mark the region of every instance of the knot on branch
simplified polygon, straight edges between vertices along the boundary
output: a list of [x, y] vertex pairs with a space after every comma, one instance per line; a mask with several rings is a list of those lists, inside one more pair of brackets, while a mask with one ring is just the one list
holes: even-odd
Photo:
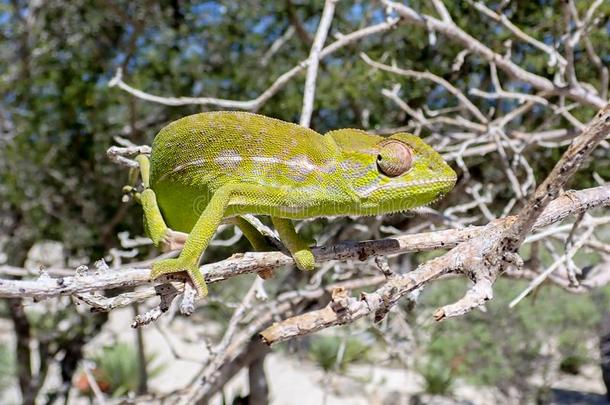
[[108, 87], [113, 87], [117, 86], [121, 81], [122, 83], [122, 77], [123, 73], [122, 68], [118, 67], [116, 71], [114, 76], [108, 83]]
[[374, 322], [377, 323], [382, 321], [389, 312], [396, 300], [396, 297], [399, 291], [399, 286], [400, 280], [393, 279], [389, 281], [387, 291], [383, 294], [371, 294], [361, 293], [361, 299], [365, 301], [370, 308], [377, 307], [374, 314]]
[[328, 305], [333, 311], [337, 316], [340, 321], [348, 317], [349, 313], [349, 301], [348, 290], [342, 287], [337, 287], [332, 290], [331, 295], [331, 300]]

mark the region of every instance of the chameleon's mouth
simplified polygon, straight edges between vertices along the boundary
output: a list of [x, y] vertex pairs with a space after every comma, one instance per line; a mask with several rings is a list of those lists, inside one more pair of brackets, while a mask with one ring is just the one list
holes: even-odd
[[410, 188], [424, 186], [436, 186], [434, 185], [446, 186], [447, 191], [451, 190], [455, 184], [457, 179], [455, 175], [451, 177], [447, 177], [438, 179], [430, 179], [414, 180], [410, 182], [402, 184], [402, 186]]
[[432, 205], [446, 196], [453, 188], [457, 180], [457, 175], [453, 172], [452, 175], [447, 176], [434, 179], [425, 179], [412, 181], [404, 186], [409, 189], [410, 189], [412, 193], [422, 195], [423, 199], [428, 199], [428, 201], [421, 201], [419, 205], [424, 206]]
[[454, 186], [456, 182], [457, 178], [455, 175], [445, 177], [433, 179], [428, 179], [414, 180], [403, 184], [397, 187], [405, 188], [415, 192], [421, 189], [421, 194], [434, 193], [444, 195], [450, 191]]
[[384, 185], [369, 185], [360, 189], [360, 194], [362, 198], [368, 198], [377, 193], [381, 192], [385, 192], [393, 190], [408, 190], [414, 193], [421, 189], [421, 194], [436, 193], [446, 193], [452, 189], [456, 181], [456, 176], [454, 176], [431, 179], [412, 180], [407, 182], [399, 182], [388, 183]]
[[375, 215], [383, 213], [392, 213], [399, 212], [411, 209], [415, 207], [430, 205], [443, 197], [452, 189], [456, 182], [457, 176], [453, 173], [448, 173], [442, 176], [438, 176], [432, 179], [411, 179], [407, 181], [387, 183], [382, 186], [370, 186], [362, 196], [361, 202], [357, 208], [358, 215]]

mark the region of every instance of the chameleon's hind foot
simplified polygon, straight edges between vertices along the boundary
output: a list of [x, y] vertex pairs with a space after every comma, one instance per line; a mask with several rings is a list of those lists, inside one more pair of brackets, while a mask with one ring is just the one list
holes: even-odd
[[292, 255], [296, 265], [299, 269], [309, 271], [315, 269], [315, 259], [309, 247], [311, 244], [315, 245], [315, 241], [308, 238], [304, 238], [296, 232], [293, 223], [288, 219], [275, 217], [271, 217], [272, 221], [276, 230], [277, 230], [281, 240], [282, 240]]
[[151, 279], [156, 279], [161, 276], [164, 275], [186, 271], [188, 275], [193, 283], [200, 297], [205, 297], [208, 293], [207, 285], [203, 276], [199, 269], [198, 265], [187, 262], [179, 258], [174, 259], [166, 259], [153, 263], [150, 275]]
[[300, 270], [309, 271], [314, 270], [315, 266], [315, 259], [313, 253], [308, 249], [303, 249], [305, 250], [300, 250], [293, 253], [293, 258], [297, 266]]

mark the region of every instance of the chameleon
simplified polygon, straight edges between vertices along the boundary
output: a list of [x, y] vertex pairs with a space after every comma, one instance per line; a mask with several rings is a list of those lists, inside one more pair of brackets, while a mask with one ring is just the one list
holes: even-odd
[[136, 158], [143, 187], [138, 199], [143, 208], [145, 231], [156, 246], [166, 244], [172, 232], [187, 234], [183, 249], [177, 258], [163, 259], [152, 264], [151, 280], [170, 273], [187, 272], [199, 295], [207, 296], [207, 287], [199, 266], [200, 260], [219, 224], [228, 221], [238, 226], [256, 250], [264, 250], [264, 236], [241, 216], [249, 214], [270, 216], [273, 226], [300, 270], [312, 270], [316, 266], [311, 247], [314, 242], [298, 234], [292, 221], [316, 217], [380, 215], [404, 211], [434, 202], [452, 189], [456, 181], [456, 174], [437, 152], [416, 135], [401, 132], [385, 137], [350, 128], [334, 130], [322, 135], [309, 128], [253, 113], [229, 111], [217, 111], [196, 114], [179, 119], [165, 126], [153, 140], [150, 156], [140, 155]]

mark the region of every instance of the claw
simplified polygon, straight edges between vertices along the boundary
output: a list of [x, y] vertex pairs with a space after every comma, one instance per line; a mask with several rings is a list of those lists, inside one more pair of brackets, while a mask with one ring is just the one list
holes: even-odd
[[207, 286], [204, 278], [199, 269], [198, 265], [186, 262], [178, 258], [176, 259], [166, 259], [153, 263], [150, 277], [154, 280], [163, 275], [186, 271], [196, 289], [200, 297], [205, 297], [208, 293]]

